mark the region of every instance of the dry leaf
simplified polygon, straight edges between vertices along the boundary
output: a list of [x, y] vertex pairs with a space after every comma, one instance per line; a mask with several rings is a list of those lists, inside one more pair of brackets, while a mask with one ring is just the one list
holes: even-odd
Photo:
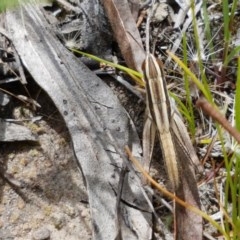
[[[181, 146], [176, 146], [179, 154], [179, 159], [181, 178], [181, 183], [179, 188], [176, 192], [177, 196], [191, 205], [201, 209], [201, 207], [195, 175], [194, 167], [192, 163], [188, 157], [184, 157]], [[177, 204], [175, 208], [176, 224], [176, 239], [180, 240], [187, 239], [202, 240], [203, 226], [202, 217], [191, 211]], [[175, 143], [177, 144], [177, 140]]]
[[33, 141], [37, 142], [38, 140], [37, 136], [32, 133], [27, 127], [15, 123], [11, 123], [1, 120], [0, 121], [0, 142], [6, 142], [25, 141]]
[[[60, 43], [44, 18], [42, 13], [37, 6], [24, 5], [20, 11], [14, 11], [8, 12], [6, 16], [9, 33], [19, 55], [26, 68], [30, 73], [33, 78], [39, 85], [51, 98], [65, 121], [70, 133], [76, 157], [86, 181], [93, 228], [93, 239], [116, 239], [121, 228], [122, 239], [136, 239], [136, 235], [140, 239], [148, 239], [151, 234], [151, 213], [143, 212], [121, 203], [121, 227], [117, 223], [116, 196], [113, 188], [116, 190], [118, 186], [119, 172], [124, 157], [123, 146], [127, 144], [131, 140], [135, 154], [139, 155], [141, 149], [139, 141], [135, 130], [131, 127], [129, 119], [126, 113], [119, 103], [117, 98], [107, 86], [92, 72]], [[123, 199], [148, 209], [148, 205], [137, 184], [138, 180], [130, 171], [127, 175], [122, 196]]]
[[138, 71], [142, 72], [141, 66], [145, 58], [145, 54], [137, 27], [130, 10], [127, 0], [117, 1], [119, 0], [102, 0], [105, 10], [112, 27], [116, 41], [118, 42], [119, 47], [128, 67]]

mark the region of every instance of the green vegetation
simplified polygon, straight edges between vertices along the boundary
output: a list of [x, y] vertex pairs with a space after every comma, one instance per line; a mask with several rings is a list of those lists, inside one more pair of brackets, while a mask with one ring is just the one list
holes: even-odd
[[[225, 147], [225, 141], [221, 123], [215, 123], [215, 126], [218, 132], [218, 137], [221, 143], [223, 156], [226, 172], [226, 177], [222, 180], [225, 184], [224, 202], [220, 197], [218, 192], [216, 192], [216, 197], [219, 202], [219, 208], [223, 215], [221, 225], [212, 219], [206, 213], [198, 212], [198, 213], [213, 225], [227, 239], [231, 239], [235, 240], [240, 239], [239, 233], [240, 221], [240, 159], [239, 146], [232, 138], [233, 151], [231, 155], [227, 151]], [[195, 106], [193, 105], [190, 90], [190, 81], [194, 83], [200, 91], [200, 95], [203, 95], [217, 110], [215, 95], [211, 91], [211, 87], [212, 83], [207, 78], [205, 64], [202, 59], [197, 22], [195, 15], [195, 7], [192, 0], [191, 10], [192, 8], [193, 24], [193, 28], [195, 43], [195, 47], [197, 51], [197, 60], [196, 62], [200, 73], [197, 77], [188, 64], [191, 59], [188, 59], [187, 36], [183, 36], [182, 49], [183, 56], [182, 60], [170, 52], [167, 52], [171, 57], [179, 66], [183, 71], [184, 86], [186, 97], [184, 103], [173, 93], [169, 93], [175, 100], [180, 110], [188, 125], [191, 136], [193, 137], [196, 132], [194, 110]], [[232, 35], [230, 31], [237, 5], [237, 0], [233, 1], [231, 6], [227, 1], [222, 1], [224, 21], [223, 26], [224, 39], [223, 48], [223, 59], [221, 60], [217, 59], [213, 41], [214, 37], [211, 33], [211, 26], [207, 11], [207, 1], [205, 0], [202, 7], [204, 19], [205, 38], [208, 43], [207, 48], [210, 59], [208, 59], [210, 64], [218, 61], [222, 61], [223, 71], [226, 70], [231, 61], [235, 59], [240, 50], [240, 45], [232, 49], [230, 45]], [[235, 125], [237, 130], [240, 131], [240, 57], [238, 57], [237, 71], [236, 92], [234, 104], [235, 120]], [[83, 55], [117, 68], [133, 76], [137, 84], [143, 86], [141, 79], [143, 77], [134, 71], [125, 67], [108, 62], [104, 60], [77, 50], [72, 51], [80, 53]], [[229, 5], [231, 7], [231, 11], [229, 13]]]
[[21, 0], [21, 2], [18, 0], [1, 0], [0, 3], [0, 12], [5, 11], [7, 9], [11, 9], [20, 5], [20, 3], [25, 4], [31, 2], [45, 2], [50, 0], [34, 0], [36, 1], [30, 0]]
[[[216, 197], [219, 202], [219, 208], [223, 215], [223, 223], [221, 233], [226, 232], [225, 238], [236, 240], [240, 239], [239, 226], [240, 228], [240, 157], [239, 146], [233, 138], [231, 141], [232, 153], [226, 152], [224, 135], [221, 127], [221, 123], [216, 123], [216, 127], [221, 144], [226, 172], [226, 178], [221, 180], [225, 183], [225, 193], [223, 199], [219, 197], [219, 193], [216, 191]], [[193, 107], [189, 98], [189, 85], [188, 80], [191, 79], [196, 85], [207, 100], [216, 107], [214, 103], [216, 99], [215, 100], [210, 90], [210, 83], [205, 74], [205, 67], [201, 57], [201, 51], [199, 41], [199, 36], [196, 19], [194, 11], [195, 8], [192, 0], [193, 25], [195, 44], [197, 51], [197, 61], [200, 72], [199, 80], [187, 65], [188, 59], [187, 60], [186, 40], [184, 36], [183, 41], [183, 61], [182, 61], [171, 53], [168, 54], [177, 62], [184, 72], [184, 76], [186, 92], [187, 104], [185, 109], [180, 103], [180, 107], [185, 114], [182, 114], [185, 116], [190, 128], [192, 134], [194, 127], [193, 123], [194, 121], [194, 116], [192, 115]], [[223, 29], [224, 35], [222, 67], [221, 77], [225, 78], [226, 71], [231, 61], [235, 59], [240, 50], [240, 46], [231, 49], [232, 35], [234, 17], [237, 7], [237, 0], [230, 2], [227, 0], [222, 0], [223, 16]], [[207, 12], [207, 5], [208, 1], [203, 1], [203, 9], [205, 32], [205, 37], [208, 43], [208, 49], [210, 58], [209, 62], [220, 61], [215, 58], [214, 49], [213, 38], [211, 34], [211, 27]], [[238, 57], [236, 87], [236, 93], [234, 101], [234, 106], [235, 120], [234, 124], [237, 130], [240, 131], [240, 58]], [[189, 115], [185, 113], [189, 111]]]
[[[225, 239], [231, 239], [235, 240], [240, 239], [239, 231], [240, 227], [240, 150], [239, 146], [234, 139], [231, 139], [232, 153], [226, 151], [224, 135], [221, 127], [221, 123], [216, 123], [216, 127], [222, 148], [222, 153], [224, 160], [224, 164], [226, 171], [226, 178], [224, 179], [225, 189], [224, 200], [220, 199], [219, 193], [216, 193], [219, 203], [219, 208], [223, 215], [223, 224], [220, 226], [217, 222], [212, 220], [206, 213], [197, 212], [210, 222], [224, 235]], [[206, 75], [205, 65], [201, 56], [201, 47], [200, 47], [198, 26], [195, 11], [194, 1], [191, 1], [191, 7], [193, 19], [193, 30], [195, 43], [194, 43], [197, 53], [197, 65], [199, 68], [199, 76], [197, 76], [188, 65], [189, 59], [188, 60], [187, 36], [183, 36], [182, 49], [182, 59], [169, 52], [167, 52], [183, 71], [184, 87], [186, 96], [184, 104], [175, 94], [170, 93], [177, 103], [180, 111], [188, 124], [192, 139], [195, 135], [196, 131], [194, 111], [195, 107], [192, 102], [190, 88], [190, 81], [194, 83], [200, 91], [200, 94], [204, 96], [209, 102], [216, 107], [214, 96], [211, 91], [210, 85], [212, 84]], [[229, 1], [227, 0], [222, 0], [223, 26], [223, 33], [224, 39], [221, 62], [222, 64], [221, 77], [226, 76], [226, 71], [232, 61], [237, 59], [237, 69], [236, 90], [233, 109], [234, 113], [234, 124], [237, 130], [240, 131], [240, 58], [238, 55], [240, 51], [240, 46], [231, 47], [233, 26], [234, 20], [234, 15], [237, 9], [238, 0]], [[204, 19], [204, 30], [205, 38], [208, 43], [207, 47], [210, 58], [208, 60], [210, 64], [217, 61], [214, 46], [210, 22], [207, 10], [207, 5], [209, 1], [203, 0], [202, 10]], [[72, 51], [91, 58], [97, 61], [102, 62], [127, 73], [135, 80], [138, 85], [144, 88], [144, 83], [142, 80], [142, 74], [120, 65], [109, 62], [97, 57], [72, 48]], [[0, 11], [5, 11], [6, 9], [15, 7], [19, 4], [19, 0], [0, 0]], [[22, 0], [23, 4], [31, 1], [29, 0]]]

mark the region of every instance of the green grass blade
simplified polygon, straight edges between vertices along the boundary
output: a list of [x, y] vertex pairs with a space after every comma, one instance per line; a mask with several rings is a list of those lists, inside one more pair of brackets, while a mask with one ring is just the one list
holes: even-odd
[[[23, 4], [32, 2], [32, 0], [21, 0], [21, 2], [18, 0], [0, 0], [0, 12], [7, 11], [5, 10], [10, 9], [18, 6], [22, 3]], [[37, 2], [50, 2], [50, 0], [36, 0], [38, 1], [34, 1]]]
[[19, 1], [17, 0], [1, 0], [0, 3], [0, 12], [5, 11], [7, 9], [15, 7], [19, 5]]
[[240, 207], [239, 202], [240, 186], [239, 181], [240, 183], [240, 157], [238, 153], [234, 154], [234, 160], [235, 164], [234, 168], [235, 170], [233, 179], [234, 183], [233, 185], [234, 187], [232, 190], [232, 221], [234, 226], [236, 226], [233, 229], [233, 239], [239, 239], [240, 235], [239, 228], [237, 228], [237, 225], [239, 225], [239, 215]]
[[[184, 114], [188, 122], [188, 125], [191, 137], [192, 139], [195, 135], [195, 130], [196, 132], [194, 117], [193, 105], [191, 95], [190, 89], [189, 78], [186, 73], [185, 71], [183, 77], [184, 81], [184, 85], [186, 94], [186, 105], [187, 107], [185, 111], [184, 110], [182, 104], [180, 105]], [[188, 59], [187, 54], [187, 43], [186, 34], [184, 34], [183, 37], [183, 54], [184, 64], [187, 66]], [[186, 115], [186, 110], [188, 110], [187, 113]], [[179, 101], [178, 103], [180, 104]]]
[[203, 5], [202, 5], [204, 21], [205, 33], [208, 44], [209, 54], [210, 52], [210, 57], [213, 61], [215, 59], [214, 48], [213, 42], [212, 39], [213, 39], [212, 37], [211, 30], [210, 26], [209, 15], [207, 11], [207, 5], [208, 1], [207, 0], [203, 0]]
[[172, 53], [168, 51], [167, 50], [168, 55], [178, 64], [191, 79], [197, 86], [200, 91], [202, 92], [206, 99], [212, 103], [213, 103], [211, 94], [209, 88], [206, 88], [203, 84], [195, 75], [178, 57]]
[[72, 51], [82, 55], [90, 58], [96, 61], [105, 63], [112, 67], [120, 70], [125, 72], [134, 78], [134, 79], [137, 83], [138, 84], [143, 87], [144, 86], [145, 86], [143, 79], [143, 74], [141, 73], [126, 67], [121, 65], [117, 64], [111, 62], [98, 57], [94, 55], [83, 52], [79, 50], [73, 49], [69, 49]]
[[223, 59], [225, 69], [231, 59], [232, 58], [227, 57], [228, 55], [229, 48], [232, 34], [231, 33], [233, 26], [233, 21], [235, 14], [235, 12], [237, 8], [237, 4], [239, 0], [235, 0], [232, 2], [232, 6], [230, 14], [229, 11], [229, 1], [227, 0], [223, 0], [223, 8], [224, 26], [224, 50], [223, 54], [224, 58]]
[[186, 120], [188, 123], [192, 121], [192, 116], [190, 114], [188, 109], [176, 95], [170, 92], [169, 93], [169, 94], [175, 101], [177, 103], [179, 112], [181, 113], [184, 119], [186, 119]]
[[228, 0], [224, 0], [222, 1], [223, 7], [223, 11], [224, 27], [224, 38], [225, 42], [228, 42], [230, 37], [229, 24], [229, 4]]
[[235, 47], [225, 59], [224, 64], [224, 66], [227, 66], [232, 59], [237, 55], [239, 54], [240, 50], [240, 46], [236, 46], [238, 47]]
[[[230, 36], [229, 25], [229, 5], [228, 0], [224, 0], [222, 1], [223, 5], [223, 11], [224, 27], [224, 45], [223, 58], [224, 63], [226, 58], [226, 57], [228, 53], [229, 43]], [[225, 68], [228, 65], [224, 65]]]
[[[204, 86], [206, 90], [209, 89], [208, 83], [207, 80], [203, 63], [201, 55], [201, 47], [199, 33], [198, 29], [198, 25], [196, 17], [195, 6], [195, 1], [193, 0], [191, 0], [191, 6], [193, 22], [193, 26], [195, 43], [197, 51], [198, 62], [199, 70], [200, 68], [201, 79]], [[210, 91], [209, 92], [210, 94]]]
[[235, 101], [235, 110], [234, 108], [235, 116], [235, 126], [238, 131], [240, 131], [240, 110], [239, 112], [240, 106], [240, 57], [238, 57], [238, 61], [237, 78], [236, 86]]

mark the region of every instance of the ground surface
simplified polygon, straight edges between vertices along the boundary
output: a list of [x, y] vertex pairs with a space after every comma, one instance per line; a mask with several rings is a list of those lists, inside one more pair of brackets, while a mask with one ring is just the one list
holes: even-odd
[[[24, 104], [20, 104], [13, 99], [10, 101], [13, 103], [7, 114], [0, 115], [3, 118], [13, 118], [19, 120], [28, 119], [39, 115], [43, 118], [34, 122], [28, 121], [21, 121], [21, 123], [31, 129], [38, 137], [39, 141], [36, 143], [25, 142], [17, 143], [1, 143], [0, 152], [0, 164], [6, 175], [16, 186], [10, 185], [2, 178], [0, 178], [0, 239], [4, 240], [9, 239], [23, 240], [34, 239], [38, 240], [42, 239], [84, 239], [91, 239], [91, 230], [90, 215], [88, 205], [88, 199], [82, 175], [78, 168], [72, 149], [68, 132], [62, 119], [57, 110], [45, 93], [41, 92], [34, 97], [42, 107], [39, 111], [30, 111]], [[105, 78], [105, 80], [116, 94], [120, 100], [122, 104], [128, 111], [136, 126], [140, 137], [142, 133], [144, 113], [144, 103], [118, 83]], [[211, 215], [219, 212], [218, 204], [212, 179], [210, 183], [205, 183], [199, 188], [202, 206], [204, 211]], [[153, 161], [153, 167], [150, 174], [159, 182], [163, 182], [164, 176], [163, 162]], [[172, 221], [171, 216], [166, 208], [161, 205], [158, 199], [154, 199], [157, 212], [166, 216], [165, 223]], [[223, 180], [224, 169], [218, 171], [217, 180], [220, 186]], [[210, 160], [205, 165], [207, 173], [212, 171]], [[208, 225], [205, 225], [205, 229], [212, 234], [215, 230]], [[28, 89], [30, 93], [38, 91], [34, 85]], [[222, 35], [220, 34], [215, 36], [215, 41], [221, 41]], [[216, 28], [213, 32], [217, 32], [219, 28], [220, 24], [216, 23]], [[232, 78], [236, 77], [233, 69]], [[154, 154], [159, 157], [159, 150]], [[236, 23], [236, 30], [240, 27]], [[218, 221], [220, 216], [215, 216]], [[231, 82], [236, 83], [233, 78]], [[217, 164], [219, 159], [215, 159]]]
[[91, 239], [91, 231], [90, 216], [88, 206], [88, 199], [82, 176], [78, 168], [71, 146], [67, 130], [63, 121], [49, 98], [42, 91], [39, 96], [39, 100], [44, 106], [40, 112], [36, 113], [30, 113], [28, 109], [22, 106], [14, 107], [13, 110], [16, 119], [23, 119], [34, 115], [43, 116], [42, 120], [32, 123], [25, 123], [31, 130], [37, 134], [39, 142], [35, 144], [27, 142], [17, 143], [1, 143], [0, 157], [0, 161], [10, 179], [17, 184], [16, 188], [11, 186], [0, 178], [0, 239], [21, 239], [25, 240], [30, 239], [59, 239]]

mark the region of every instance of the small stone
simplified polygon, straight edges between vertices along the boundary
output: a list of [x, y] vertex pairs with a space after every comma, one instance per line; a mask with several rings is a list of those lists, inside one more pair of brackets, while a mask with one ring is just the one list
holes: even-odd
[[81, 213], [81, 217], [84, 218], [86, 218], [87, 217], [89, 213], [88, 214], [88, 209], [84, 209]]
[[38, 229], [33, 233], [33, 239], [36, 240], [46, 240], [50, 239], [50, 232], [47, 228], [43, 227]]
[[66, 224], [66, 220], [64, 216], [65, 215], [55, 215], [57, 216], [53, 216], [52, 219], [54, 225], [56, 229], [61, 230]]
[[20, 216], [20, 213], [18, 212], [14, 212], [10, 215], [9, 222], [12, 223], [16, 223], [18, 220]]
[[21, 199], [19, 199], [17, 203], [18, 209], [22, 210], [25, 206], [25, 202]]

